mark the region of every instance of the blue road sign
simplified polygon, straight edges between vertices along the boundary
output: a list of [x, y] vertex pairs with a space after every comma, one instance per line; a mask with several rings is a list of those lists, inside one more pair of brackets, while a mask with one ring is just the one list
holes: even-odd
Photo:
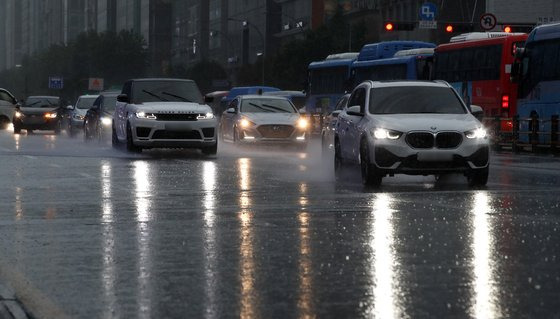
[[51, 89], [63, 89], [64, 85], [63, 77], [49, 77], [49, 81], [48, 88]]
[[421, 5], [419, 14], [420, 16], [420, 20], [427, 21], [435, 21], [437, 13], [437, 6], [433, 3], [428, 2]]

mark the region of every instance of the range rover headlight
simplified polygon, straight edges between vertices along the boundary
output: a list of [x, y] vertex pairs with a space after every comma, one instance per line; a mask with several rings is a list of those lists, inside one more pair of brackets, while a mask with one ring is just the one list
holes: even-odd
[[371, 130], [371, 132], [373, 136], [377, 139], [386, 139], [395, 140], [399, 139], [402, 135], [403, 133], [398, 131], [385, 129], [381, 128], [376, 128]]
[[135, 116], [140, 119], [156, 119], [157, 117], [152, 113], [147, 113], [143, 111], [140, 111], [135, 113]]
[[485, 129], [481, 127], [482, 128], [479, 128], [464, 132], [465, 136], [469, 139], [481, 139], [486, 138], [487, 134], [487, 133]]
[[214, 114], [211, 112], [209, 112], [205, 114], [199, 114], [197, 117], [198, 120], [205, 119], [212, 119], [214, 118]]

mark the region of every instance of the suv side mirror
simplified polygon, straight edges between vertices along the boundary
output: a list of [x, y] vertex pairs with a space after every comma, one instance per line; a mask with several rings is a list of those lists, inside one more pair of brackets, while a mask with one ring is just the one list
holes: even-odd
[[482, 122], [484, 115], [483, 108], [477, 105], [471, 105], [471, 113], [481, 122]]
[[307, 113], [305, 108], [301, 108], [297, 111], [301, 114], [306, 114]]
[[129, 103], [129, 99], [127, 94], [120, 94], [117, 96], [117, 100], [118, 102]]
[[226, 113], [235, 114], [236, 112], [235, 108], [228, 108], [226, 111]]
[[66, 110], [73, 110], [74, 109], [73, 105], [67, 105], [66, 108]]
[[338, 117], [341, 112], [341, 110], [335, 110], [330, 114], [334, 117]]
[[350, 107], [349, 107], [346, 113], [349, 115], [354, 116], [358, 116], [362, 117], [364, 114], [360, 112], [360, 107], [359, 105], [355, 105]]

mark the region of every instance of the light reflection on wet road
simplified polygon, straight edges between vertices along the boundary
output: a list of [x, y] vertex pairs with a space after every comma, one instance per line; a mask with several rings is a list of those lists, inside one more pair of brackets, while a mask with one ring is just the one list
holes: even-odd
[[[388, 177], [378, 193], [361, 187], [357, 170], [340, 182], [335, 182], [330, 161], [321, 161], [319, 144], [312, 144], [306, 153], [276, 150], [256, 151], [223, 146], [216, 158], [207, 158], [195, 152], [151, 151], [136, 156], [102, 145], [42, 134], [13, 136], [8, 132], [0, 132], [0, 257], [3, 267], [10, 267], [27, 279], [23, 283], [0, 277], [0, 282], [15, 285], [15, 289], [34, 290], [72, 317], [202, 317], [206, 318], [239, 317], [249, 318], [294, 317], [376, 317], [382, 318], [451, 317], [499, 318], [514, 317], [552, 317], [560, 313], [557, 301], [560, 290], [560, 199], [560, 160], [552, 157], [502, 154], [494, 154], [488, 188], [471, 191], [462, 176], [451, 176], [435, 184], [433, 177]], [[22, 300], [28, 308], [40, 314], [45, 304], [23, 295]]]

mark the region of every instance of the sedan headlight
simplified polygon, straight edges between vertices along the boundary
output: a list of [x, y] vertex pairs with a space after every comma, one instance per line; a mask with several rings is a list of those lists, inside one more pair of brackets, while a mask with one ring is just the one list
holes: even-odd
[[305, 118], [299, 118], [297, 122], [297, 127], [302, 130], [304, 130], [308, 128], [309, 127], [309, 123], [307, 119]]
[[209, 112], [205, 114], [199, 114], [197, 117], [198, 120], [205, 119], [212, 119], [214, 118], [214, 114], [211, 112]]
[[86, 118], [82, 115], [75, 114], [73, 117], [75, 119], [79, 120], [83, 120]]
[[140, 111], [135, 113], [136, 117], [140, 119], [155, 119], [157, 118], [155, 114], [151, 113], [145, 113], [144, 111]]
[[102, 125], [106, 126], [110, 126], [112, 123], [112, 119], [108, 117], [102, 117], [101, 120]]
[[252, 122], [247, 119], [244, 118], [239, 121], [239, 125], [243, 128], [247, 128], [251, 126], [253, 126], [256, 124]]
[[20, 118], [24, 116], [23, 113], [22, 113], [18, 111], [16, 111], [14, 115], [16, 118]]
[[372, 135], [377, 139], [386, 139], [395, 140], [399, 139], [402, 135], [403, 133], [398, 131], [385, 129], [381, 128], [377, 128], [371, 130]]
[[53, 119], [57, 117], [57, 113], [47, 113], [43, 116], [45, 116], [45, 118], [49, 119]]
[[481, 127], [481, 128], [474, 129], [466, 132], [464, 133], [467, 138], [470, 139], [481, 139], [486, 138], [487, 134], [486, 130], [485, 129]]

